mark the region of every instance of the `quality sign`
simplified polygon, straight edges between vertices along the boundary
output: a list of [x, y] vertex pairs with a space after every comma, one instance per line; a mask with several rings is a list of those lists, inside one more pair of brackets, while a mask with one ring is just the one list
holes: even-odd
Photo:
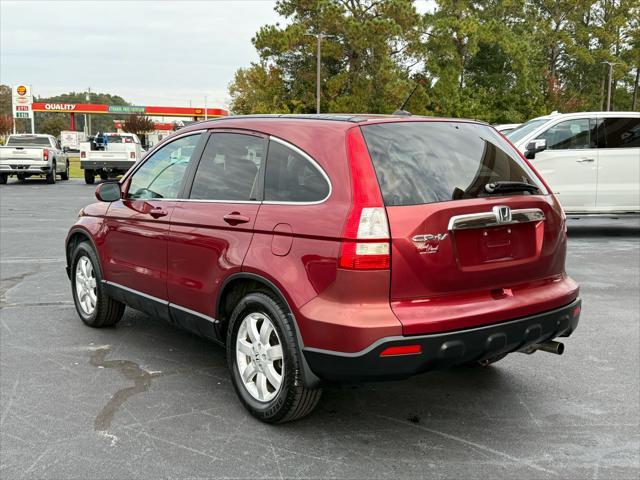
[[12, 91], [12, 102], [13, 118], [32, 118], [33, 116], [32, 103], [33, 105], [33, 99], [30, 86], [22, 84], [13, 86]]

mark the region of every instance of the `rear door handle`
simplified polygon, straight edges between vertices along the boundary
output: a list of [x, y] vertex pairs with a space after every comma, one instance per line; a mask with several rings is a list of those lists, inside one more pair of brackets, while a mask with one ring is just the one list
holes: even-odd
[[247, 223], [250, 221], [250, 218], [237, 212], [233, 212], [223, 216], [223, 220], [227, 223], [233, 226], [240, 224]]
[[152, 209], [148, 212], [152, 217], [157, 219], [158, 218], [163, 217], [168, 215], [168, 212], [161, 207], [157, 207]]
[[593, 162], [596, 160], [593, 158], [582, 158], [578, 160], [575, 161], [578, 163]]

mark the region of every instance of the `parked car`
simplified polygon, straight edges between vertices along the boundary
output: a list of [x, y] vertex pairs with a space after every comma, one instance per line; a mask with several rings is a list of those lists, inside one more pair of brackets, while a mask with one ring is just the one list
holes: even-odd
[[62, 180], [69, 180], [69, 161], [65, 150], [61, 149], [55, 137], [43, 134], [14, 134], [9, 136], [5, 145], [0, 148], [0, 184], [6, 184], [8, 177], [15, 175], [18, 179], [22, 181], [32, 176], [45, 176], [47, 183], [53, 184], [56, 180], [56, 175], [60, 175]]
[[80, 143], [80, 166], [84, 171], [84, 176], [86, 184], [93, 184], [97, 174], [103, 180], [126, 173], [144, 155], [141, 143], [137, 135], [129, 133], [101, 133], [91, 141]]
[[399, 379], [430, 370], [464, 364], [484, 367], [512, 352], [563, 351], [563, 344], [552, 339], [569, 336], [577, 327], [581, 308], [578, 285], [565, 274], [566, 228], [564, 213], [544, 182], [518, 152], [489, 125], [467, 120], [338, 115], [276, 116], [234, 117], [201, 123], [182, 129], [157, 146], [119, 182], [106, 182], [97, 187], [98, 202], [85, 207], [66, 238], [67, 270], [78, 315], [87, 326], [104, 327], [118, 323], [126, 305], [186, 328], [225, 346], [233, 384], [242, 403], [254, 415], [265, 422], [281, 422], [303, 417], [317, 405], [323, 383]]
[[504, 124], [494, 125], [494, 128], [499, 132], [505, 135], [510, 132], [519, 127], [522, 124], [513, 123], [515, 124]]
[[533, 119], [507, 134], [508, 139], [528, 158], [552, 189], [567, 213], [577, 215], [600, 214], [640, 214], [640, 112], [578, 112], [567, 114], [554, 114]]

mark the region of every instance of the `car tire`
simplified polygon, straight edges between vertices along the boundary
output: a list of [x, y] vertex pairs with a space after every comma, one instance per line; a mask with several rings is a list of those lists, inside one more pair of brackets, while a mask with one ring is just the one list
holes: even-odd
[[6, 173], [2, 173], [1, 175], [0, 173], [0, 184], [6, 184], [8, 179], [8, 175]]
[[46, 183], [49, 184], [55, 184], [56, 182], [56, 170], [57, 166], [55, 162], [53, 162], [51, 170], [46, 176]]
[[82, 321], [88, 326], [97, 328], [113, 326], [121, 319], [126, 305], [111, 298], [106, 292], [105, 286], [102, 281], [102, 275], [98, 258], [90, 243], [82, 241], [75, 249], [72, 255], [71, 269], [70, 273], [73, 298], [76, 309]]
[[101, 172], [100, 175], [101, 180], [105, 181], [109, 179], [109, 177], [107, 173]]
[[[309, 414], [316, 406], [321, 396], [322, 390], [305, 388], [301, 374], [302, 355], [297, 345], [294, 319], [286, 306], [271, 293], [259, 291], [248, 294], [242, 298], [234, 308], [229, 321], [227, 339], [227, 356], [232, 382], [238, 396], [245, 407], [253, 416], [266, 423], [282, 423], [299, 419]], [[274, 388], [279, 374], [280, 384]], [[243, 381], [243, 374], [248, 379]]]
[[17, 179], [22, 182], [23, 181], [25, 181], [27, 177], [25, 174], [16, 174]]
[[65, 171], [61, 173], [61, 180], [69, 180], [69, 163], [67, 160], [66, 164], [66, 168]]
[[89, 169], [85, 169], [84, 172], [85, 183], [91, 185], [93, 185], [95, 181], [95, 176], [94, 171]]

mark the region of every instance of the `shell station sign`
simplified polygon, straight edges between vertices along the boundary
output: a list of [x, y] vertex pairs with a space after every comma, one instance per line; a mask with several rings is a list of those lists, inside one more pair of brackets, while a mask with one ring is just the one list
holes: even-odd
[[31, 86], [25, 85], [16, 85], [12, 87], [12, 102], [13, 118], [33, 118], [33, 109], [32, 111], [33, 98], [31, 90]]

